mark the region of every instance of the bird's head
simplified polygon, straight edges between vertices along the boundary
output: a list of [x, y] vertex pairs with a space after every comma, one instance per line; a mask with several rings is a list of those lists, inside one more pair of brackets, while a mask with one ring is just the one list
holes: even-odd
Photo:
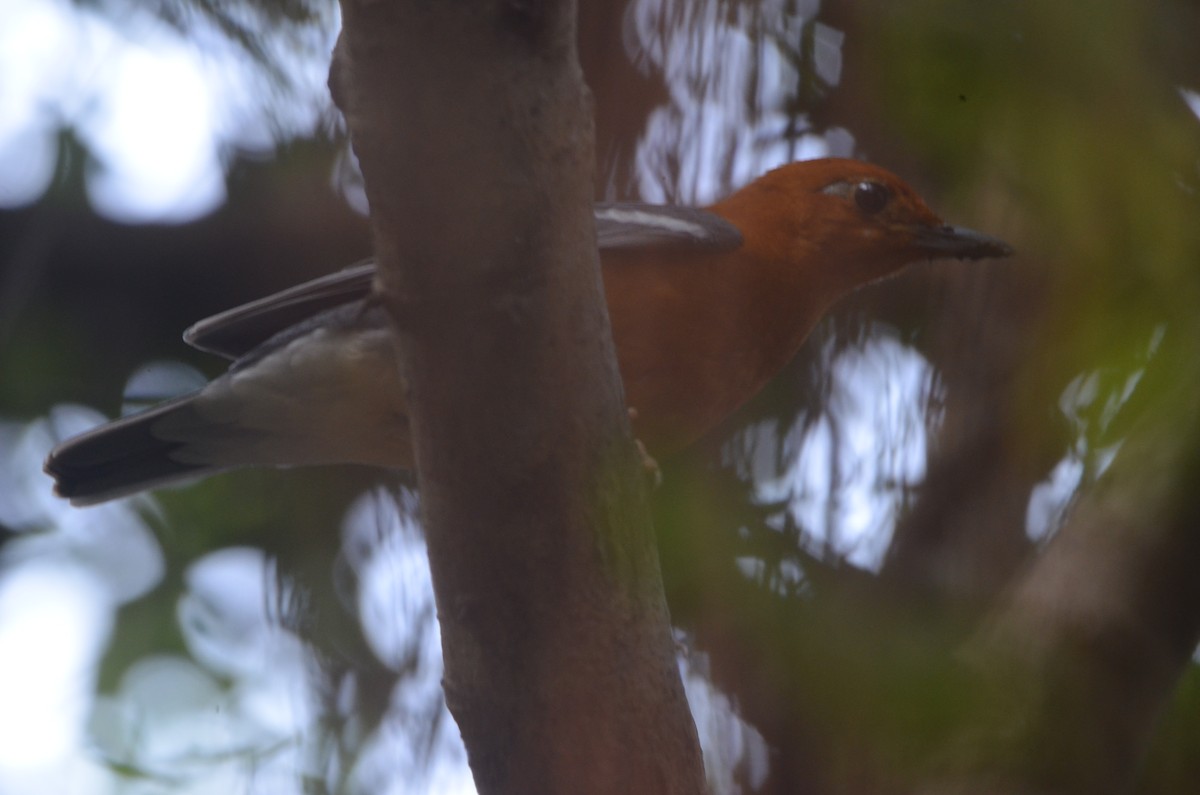
[[913, 262], [945, 258], [974, 259], [1009, 256], [1013, 249], [1003, 241], [966, 228], [947, 225], [911, 187], [894, 174], [871, 164], [847, 159], [823, 159], [795, 162], [773, 170], [721, 204], [721, 210], [737, 224], [768, 231], [763, 234], [746, 234], [748, 240], [761, 239], [770, 250], [759, 253], [782, 262], [796, 263], [822, 272], [804, 274], [807, 279], [823, 282], [837, 294], [890, 275]]

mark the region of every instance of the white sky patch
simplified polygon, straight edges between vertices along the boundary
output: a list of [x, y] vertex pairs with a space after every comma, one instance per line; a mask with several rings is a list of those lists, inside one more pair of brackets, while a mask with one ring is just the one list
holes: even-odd
[[121, 411], [121, 416], [129, 416], [166, 400], [174, 399], [199, 390], [207, 385], [208, 379], [200, 370], [182, 362], [171, 360], [155, 360], [143, 364], [128, 379], [125, 386]]
[[59, 93], [68, 82], [69, 68], [60, 54], [68, 50], [72, 37], [61, 21], [59, 4], [45, 0], [0, 4], [0, 207], [18, 206], [33, 201], [45, 191], [53, 174], [56, 155], [53, 135], [46, 129], [53, 109], [45, 103], [45, 94]]
[[346, 512], [342, 529], [344, 559], [357, 576], [359, 614], [365, 636], [377, 657], [392, 669], [405, 672], [392, 691], [388, 717], [368, 743], [356, 766], [353, 783], [362, 791], [415, 795], [422, 793], [465, 795], [476, 792], [458, 727], [446, 707], [441, 687], [443, 668], [440, 636], [425, 540], [416, 522], [417, 498], [411, 494], [402, 495], [403, 511], [398, 510], [396, 498], [381, 489], [361, 496]]
[[270, 562], [259, 549], [227, 548], [206, 555], [190, 566], [185, 576], [187, 589], [178, 603], [180, 629], [193, 658], [176, 655], [142, 656], [125, 671], [114, 694], [98, 697], [91, 721], [94, 744], [109, 762], [171, 785], [170, 792], [301, 792], [300, 776], [312, 773], [313, 748], [320, 734], [312, 729], [317, 715], [313, 660], [305, 644], [279, 624], [280, 590]]
[[1193, 114], [1200, 120], [1200, 92], [1181, 87], [1178, 89], [1181, 96]]
[[[731, 793], [739, 791], [735, 775], [740, 769], [753, 787], [760, 787], [767, 777], [771, 750], [759, 732], [740, 718], [731, 700], [713, 684], [709, 675], [706, 656], [699, 652], [677, 652], [677, 659], [687, 699], [697, 729], [703, 754], [706, 778], [713, 793]], [[676, 630], [677, 647], [686, 644], [685, 636]]]
[[213, 136], [215, 121], [213, 92], [191, 52], [162, 40], [152, 48], [126, 43], [109, 66], [108, 89], [87, 126], [92, 147], [105, 167], [88, 177], [88, 192], [94, 204], [116, 220], [135, 222], [149, 220], [180, 220], [200, 216], [217, 208], [225, 199], [223, 171]]
[[312, 133], [330, 103], [324, 79], [337, 26], [336, 3], [330, 6], [329, 19], [309, 28], [268, 30], [260, 43], [290, 82], [285, 88], [277, 85], [235, 45], [197, 19], [186, 39], [135, 4], [110, 15], [63, 0], [0, 1], [0, 206], [19, 206], [36, 200], [48, 187], [56, 161], [58, 129], [68, 125], [97, 157], [97, 167], [86, 172], [88, 195], [100, 213], [123, 222], [182, 222], [212, 211], [225, 199], [224, 162], [231, 147], [271, 153], [279, 140]]
[[[784, 442], [786, 449], [796, 450], [787, 469], [778, 477], [755, 476], [758, 497], [765, 502], [786, 501], [792, 514], [818, 554], [829, 551], [864, 569], [875, 570], [882, 564], [907, 488], [924, 478], [931, 421], [927, 407], [936, 382], [932, 366], [917, 351], [888, 336], [875, 335], [863, 348], [844, 350], [832, 363], [833, 384], [828, 409], [801, 437], [794, 428]], [[778, 433], [773, 426], [755, 431], [767, 435]]]
[[36, 199], [47, 187], [58, 154], [55, 144], [58, 125], [69, 124], [100, 159], [100, 168], [87, 173], [89, 197], [101, 212], [121, 221], [184, 220], [209, 212], [224, 199], [223, 172], [215, 149], [212, 87], [205, 81], [195, 54], [166, 33], [125, 37], [104, 17], [57, 0], [30, 0], [26, 3], [0, 5], [0, 187], [0, 205], [15, 206]]
[[1033, 487], [1027, 507], [1025, 530], [1028, 538], [1039, 543], [1048, 541], [1061, 525], [1082, 482], [1085, 470], [1084, 463], [1072, 455], [1061, 460], [1045, 480]]
[[7, 770], [48, 766], [64, 760], [82, 744], [84, 726], [94, 686], [95, 666], [111, 626], [111, 606], [102, 584], [80, 567], [44, 561], [0, 570], [0, 705], [0, 767]]
[[186, 590], [178, 601], [177, 614], [184, 641], [194, 658], [212, 672], [232, 678], [261, 676], [276, 668], [282, 647], [290, 646], [291, 636], [279, 623], [282, 599], [273, 563], [260, 549], [249, 547], [231, 547], [208, 553], [190, 565], [185, 574]]
[[53, 177], [57, 153], [52, 137], [29, 130], [19, 130], [6, 137], [0, 134], [0, 207], [19, 207], [33, 202], [47, 190]]
[[[683, 204], [704, 204], [786, 162], [851, 153], [854, 139], [842, 130], [830, 135], [795, 134], [797, 120], [792, 119], [788, 100], [795, 95], [801, 77], [791, 54], [780, 47], [801, 41], [804, 23], [819, 10], [816, 1], [809, 8], [768, 0], [755, 8], [760, 17], [755, 23], [749, 14], [730, 15], [727, 4], [714, 0], [637, 0], [628, 11], [624, 45], [634, 61], [644, 61], [662, 72], [671, 95], [670, 104], [652, 113], [636, 154], [640, 193], [647, 202], [665, 203], [672, 198]], [[842, 33], [816, 22], [814, 29], [816, 73], [833, 85], [840, 79]], [[668, 162], [682, 163], [675, 185]], [[760, 43], [760, 29], [776, 34]], [[751, 86], [757, 93], [746, 96]]]

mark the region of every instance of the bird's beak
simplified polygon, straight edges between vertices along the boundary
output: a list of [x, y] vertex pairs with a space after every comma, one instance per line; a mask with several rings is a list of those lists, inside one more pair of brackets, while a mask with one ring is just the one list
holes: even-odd
[[928, 253], [931, 258], [977, 259], [1010, 256], [1015, 252], [1010, 245], [998, 239], [967, 228], [946, 225], [938, 227], [922, 226], [915, 230], [915, 243], [918, 248]]

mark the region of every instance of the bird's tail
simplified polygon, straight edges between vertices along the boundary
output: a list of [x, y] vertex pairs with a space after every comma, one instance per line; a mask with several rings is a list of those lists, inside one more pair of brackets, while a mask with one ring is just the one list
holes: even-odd
[[229, 467], [217, 464], [188, 461], [186, 455], [180, 456], [186, 443], [164, 438], [155, 430], [164, 427], [201, 427], [208, 423], [194, 408], [195, 395], [189, 395], [122, 419], [104, 425], [60, 445], [51, 451], [44, 465], [45, 471], [56, 479], [56, 493], [77, 505], [91, 505], [172, 483], [206, 476]]

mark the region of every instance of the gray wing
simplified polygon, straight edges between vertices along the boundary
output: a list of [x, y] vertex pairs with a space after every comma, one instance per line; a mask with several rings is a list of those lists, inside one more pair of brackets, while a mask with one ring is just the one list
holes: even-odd
[[699, 208], [631, 203], [597, 203], [594, 210], [598, 245], [601, 252], [614, 251], [677, 249], [720, 251], [736, 249], [742, 244], [742, 235], [736, 226], [718, 215]]
[[[373, 259], [361, 263], [201, 320], [185, 331], [184, 340], [195, 347], [236, 361], [276, 335], [327, 311], [366, 299], [371, 293], [375, 272]], [[732, 223], [710, 212], [697, 208], [627, 203], [599, 203], [594, 206], [598, 247], [601, 252], [631, 252], [641, 250], [731, 250], [741, 245], [743, 236]]]
[[184, 332], [184, 340], [193, 347], [232, 359], [238, 359], [277, 334], [327, 310], [365, 299], [370, 294], [375, 273], [374, 260], [367, 260], [342, 270], [301, 284], [199, 321]]

